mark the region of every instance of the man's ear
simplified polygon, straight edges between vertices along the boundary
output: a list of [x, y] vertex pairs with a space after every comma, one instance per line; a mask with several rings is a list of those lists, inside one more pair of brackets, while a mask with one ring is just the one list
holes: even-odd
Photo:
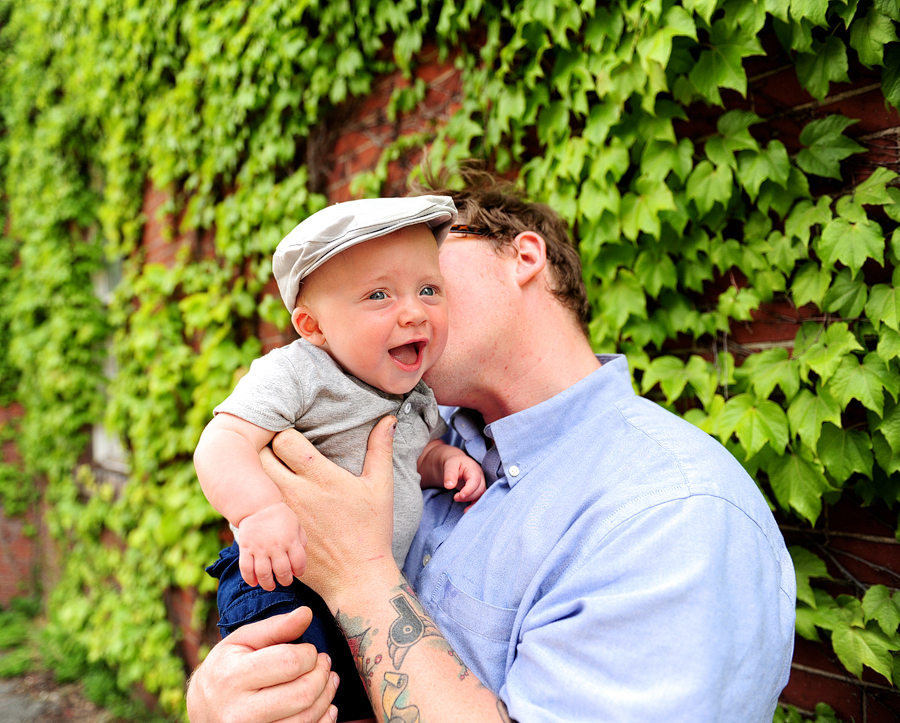
[[313, 316], [312, 311], [308, 306], [300, 305], [294, 309], [291, 315], [291, 321], [294, 328], [302, 338], [317, 346], [323, 346], [326, 341], [325, 335], [321, 328], [317, 319]]
[[546, 266], [546, 243], [542, 236], [532, 231], [526, 231], [517, 235], [513, 241], [516, 252], [516, 275], [519, 285], [523, 286], [541, 273]]

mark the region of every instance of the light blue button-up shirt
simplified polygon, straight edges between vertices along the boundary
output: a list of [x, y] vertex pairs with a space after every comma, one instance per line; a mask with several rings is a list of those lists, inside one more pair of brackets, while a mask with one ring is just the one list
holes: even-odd
[[604, 366], [554, 398], [488, 425], [485, 433], [495, 441], [499, 477], [466, 515], [446, 491], [427, 490], [423, 521], [403, 569], [439, 628], [477, 677], [507, 704], [511, 717], [521, 723], [656, 723], [770, 723], [779, 693], [787, 682], [793, 646], [795, 577], [783, 539], [758, 488], [736, 460], [712, 437], [633, 392], [624, 356], [599, 357]]

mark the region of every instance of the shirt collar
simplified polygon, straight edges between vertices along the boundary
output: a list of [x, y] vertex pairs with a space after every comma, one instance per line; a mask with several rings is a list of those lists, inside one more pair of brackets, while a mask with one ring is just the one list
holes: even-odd
[[493, 438], [502, 462], [502, 471], [511, 487], [517, 484], [543, 459], [548, 445], [556, 447], [572, 434], [573, 428], [596, 416], [626, 396], [634, 396], [628, 364], [624, 355], [598, 355], [601, 367], [562, 392], [539, 404], [495, 421], [486, 427], [486, 433]]
[[480, 414], [471, 410], [460, 409], [453, 416], [453, 426], [466, 442], [466, 451], [480, 463], [485, 456], [486, 437], [493, 439], [500, 460], [491, 461], [492, 455], [486, 455], [492, 469], [499, 461], [498, 470], [486, 470], [486, 476], [505, 477], [508, 484], [513, 486], [526, 476], [543, 458], [546, 445], [557, 445], [571, 433], [572, 428], [597, 415], [623, 398], [635, 395], [626, 358], [622, 355], [597, 355], [602, 366], [577, 383], [551, 398], [539, 404], [485, 425]]

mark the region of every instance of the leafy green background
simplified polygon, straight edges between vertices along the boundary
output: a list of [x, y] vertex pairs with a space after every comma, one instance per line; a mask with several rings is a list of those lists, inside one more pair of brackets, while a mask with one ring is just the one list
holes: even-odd
[[[451, 117], [389, 144], [374, 167], [354, 180], [359, 195], [382, 192], [393, 160], [414, 157], [426, 145], [434, 167], [473, 157], [514, 176], [531, 196], [555, 206], [576, 229], [593, 311], [591, 338], [596, 350], [628, 353], [638, 389], [718, 437], [748, 469], [784, 520], [810, 530], [838, 499], [895, 512], [900, 498], [900, 189], [895, 171], [864, 158], [867, 148], [851, 138], [856, 119], [813, 111], [799, 115], [796, 139], [746, 102], [749, 65], [776, 57], [817, 102], [852, 83], [875, 79], [889, 111], [900, 106], [900, 10], [895, 0], [525, 0], [518, 2], [373, 0], [315, 3], [293, 0], [0, 0], [0, 168], [6, 224], [0, 242], [0, 403], [20, 402], [26, 414], [2, 434], [15, 438], [24, 463], [0, 468], [0, 498], [11, 513], [45, 501], [45, 521], [68, 554], [49, 605], [54, 625], [91, 659], [114, 667], [123, 688], [141, 682], [171, 715], [181, 715], [185, 671], [164, 600], [172, 588], [195, 587], [204, 595], [194, 620], [201, 628], [210, 613], [213, 584], [201, 568], [218, 550], [220, 522], [199, 492], [189, 455], [212, 409], [259, 351], [258, 322], [287, 326], [287, 315], [265, 290], [271, 250], [296, 221], [326, 204], [317, 157], [329, 132], [389, 72], [410, 78], [384, 108], [390, 123], [415, 113], [428, 88], [414, 73], [426, 44], [463, 73], [461, 105]], [[900, 684], [900, 593], [883, 585], [840, 586], [814, 547], [797, 545], [798, 633], [831, 648], [851, 674], [874, 670], [883, 686]], [[744, 357], [728, 343], [731, 327], [775, 301], [813, 310], [792, 343]], [[131, 471], [122, 485], [99, 479], [80, 462], [95, 423], [103, 423], [123, 440]], [[170, 264], [149, 263], [141, 240], [146, 223], [161, 223], [171, 235], [176, 252]], [[147, 219], [141, 211], [147, 189], [160, 189], [168, 200]], [[122, 275], [109, 301], [94, 292], [98, 274]], [[785, 708], [776, 717], [794, 721], [798, 711]], [[111, 355], [117, 372], [103, 371]]]

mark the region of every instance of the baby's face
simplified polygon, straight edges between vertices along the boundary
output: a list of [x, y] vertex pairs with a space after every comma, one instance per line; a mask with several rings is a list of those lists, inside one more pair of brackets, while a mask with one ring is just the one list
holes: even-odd
[[433, 233], [420, 223], [374, 240], [362, 242], [338, 254], [312, 273], [304, 282], [301, 304], [292, 315], [295, 327], [302, 336], [326, 350], [345, 371], [372, 386], [393, 394], [404, 394], [411, 390], [442, 353], [447, 339], [447, 303], [438, 261], [438, 249]]

